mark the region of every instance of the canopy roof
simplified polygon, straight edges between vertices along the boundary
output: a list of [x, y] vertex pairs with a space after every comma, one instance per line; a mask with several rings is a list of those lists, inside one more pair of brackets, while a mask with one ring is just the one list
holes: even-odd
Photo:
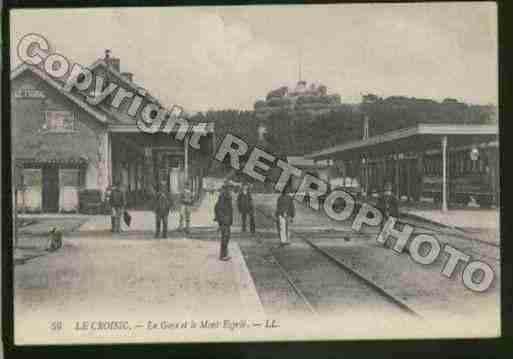
[[379, 154], [396, 152], [422, 151], [435, 148], [440, 148], [441, 144], [441, 137], [448, 136], [448, 147], [458, 147], [474, 143], [478, 143], [496, 141], [498, 137], [498, 129], [497, 125], [468, 125], [446, 124], [418, 124], [416, 126], [388, 132], [365, 139], [345, 143], [308, 154], [303, 157], [318, 160], [330, 158], [348, 159], [357, 157], [363, 154]]

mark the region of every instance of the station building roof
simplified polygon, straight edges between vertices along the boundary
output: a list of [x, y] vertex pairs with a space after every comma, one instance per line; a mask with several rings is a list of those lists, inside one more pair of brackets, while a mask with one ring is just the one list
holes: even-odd
[[[38, 66], [22, 63], [12, 70], [10, 76], [11, 81], [28, 71], [35, 75], [54, 88], [61, 94], [76, 104], [82, 109], [90, 114], [92, 117], [108, 127], [110, 132], [140, 132], [133, 117], [129, 116], [125, 111], [119, 108], [115, 108], [107, 104], [110, 101], [105, 101], [98, 105], [91, 105], [86, 101], [87, 91], [64, 91], [64, 84], [70, 75], [68, 72], [62, 79], [54, 79]], [[128, 88], [135, 93], [142, 87], [131, 80], [127, 79], [118, 69], [108, 65], [105, 59], [100, 58], [93, 63], [88, 69], [92, 71], [102, 67], [110, 75], [108, 82], [113, 81], [121, 87]], [[215, 123], [196, 123], [192, 122], [188, 132], [214, 133]], [[144, 97], [147, 102], [156, 103], [162, 106], [160, 102], [145, 89], [145, 93]]]

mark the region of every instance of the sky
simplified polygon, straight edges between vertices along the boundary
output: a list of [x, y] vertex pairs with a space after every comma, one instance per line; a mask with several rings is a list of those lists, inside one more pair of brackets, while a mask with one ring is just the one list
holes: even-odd
[[252, 109], [255, 101], [263, 98], [271, 90], [283, 86], [294, 87], [298, 80], [300, 61], [302, 78], [310, 83], [327, 85], [328, 93], [339, 93], [343, 103], [358, 103], [364, 93], [374, 93], [380, 96], [404, 96], [442, 100], [449, 97], [476, 104], [496, 104], [498, 96], [497, 51], [497, 24], [496, 5], [492, 2], [453, 2], [449, 3], [291, 5], [228, 7], [175, 7], [15, 10], [11, 12], [11, 64], [13, 68], [20, 63], [16, 53], [16, 45], [26, 33], [39, 33], [49, 41], [53, 51], [61, 53], [73, 62], [88, 65], [104, 55], [105, 49], [111, 49], [111, 56], [121, 58], [121, 71], [133, 72], [135, 82], [146, 88], [165, 105], [177, 104], [192, 112], [210, 109]]

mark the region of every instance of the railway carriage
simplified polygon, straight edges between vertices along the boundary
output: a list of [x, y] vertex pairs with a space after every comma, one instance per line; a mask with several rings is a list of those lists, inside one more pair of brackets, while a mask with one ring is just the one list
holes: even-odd
[[[448, 155], [448, 173], [449, 201], [455, 203], [459, 203], [466, 204], [473, 201], [482, 206], [496, 205], [498, 201], [499, 178], [498, 173], [498, 143], [492, 143], [490, 144], [482, 144], [479, 146], [467, 147], [450, 151]], [[424, 169], [422, 177], [422, 197], [433, 198], [436, 202], [440, 202], [442, 198], [442, 161], [441, 154], [439, 151], [434, 153], [429, 153], [424, 159]]]

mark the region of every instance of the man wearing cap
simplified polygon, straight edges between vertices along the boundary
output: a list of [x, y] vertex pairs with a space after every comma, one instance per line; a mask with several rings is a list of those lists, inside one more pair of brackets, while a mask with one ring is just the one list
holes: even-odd
[[253, 200], [251, 194], [249, 190], [249, 184], [244, 184], [237, 198], [237, 205], [241, 216], [242, 226], [242, 232], [246, 232], [246, 226], [247, 218], [249, 217], [250, 232], [253, 236], [255, 233], [255, 226], [254, 209]]
[[125, 195], [119, 186], [118, 181], [115, 181], [112, 187], [110, 192], [109, 201], [111, 208], [112, 213], [111, 214], [111, 220], [112, 226], [111, 231], [114, 233], [121, 233], [121, 217], [124, 211], [124, 207], [126, 206], [126, 200]]
[[154, 201], [154, 209], [156, 221], [156, 227], [155, 238], [159, 238], [160, 233], [162, 233], [162, 238], [167, 238], [168, 220], [169, 212], [172, 206], [172, 199], [170, 193], [166, 189], [166, 183], [162, 182], [158, 190], [156, 191]]
[[376, 207], [380, 210], [383, 215], [383, 220], [381, 226], [383, 230], [384, 225], [389, 217], [393, 217], [398, 218], [399, 214], [399, 209], [398, 202], [397, 198], [393, 195], [392, 190], [392, 185], [389, 181], [384, 184], [384, 190], [382, 195], [378, 199]]
[[233, 212], [232, 199], [229, 184], [225, 183], [222, 188], [216, 204], [214, 209], [215, 213], [215, 220], [219, 225], [219, 229], [221, 234], [220, 253], [220, 260], [225, 261], [229, 260], [231, 258], [228, 254], [228, 245], [230, 238], [230, 228], [233, 223]]
[[289, 189], [285, 188], [279, 197], [277, 201], [276, 210], [275, 214], [277, 221], [277, 227], [280, 239], [281, 246], [290, 245], [289, 238], [289, 226], [293, 219], [295, 215], [295, 208], [292, 197], [289, 194]]

